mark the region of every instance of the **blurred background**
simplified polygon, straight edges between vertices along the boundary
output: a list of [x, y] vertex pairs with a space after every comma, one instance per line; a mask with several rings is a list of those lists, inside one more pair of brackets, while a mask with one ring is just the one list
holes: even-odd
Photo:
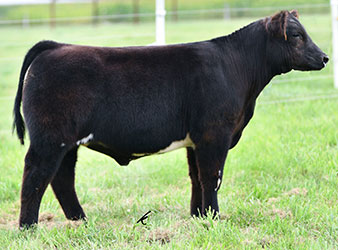
[[[147, 45], [154, 43], [156, 39], [156, 31], [155, 27], [156, 11], [155, 0], [0, 0], [0, 67], [2, 71], [0, 82], [0, 98], [13, 95], [13, 85], [16, 81], [19, 67], [26, 51], [39, 40], [50, 39], [68, 43], [76, 43], [92, 45], [110, 46]], [[309, 33], [325, 52], [331, 55], [332, 51], [332, 35], [330, 17], [330, 3], [326, 0], [278, 0], [272, 1], [254, 0], [165, 0], [166, 17], [165, 38], [166, 43], [173, 43], [188, 42], [207, 39], [228, 34], [241, 27], [259, 18], [271, 15], [280, 10], [297, 9]], [[316, 74], [315, 79], [332, 80], [331, 66], [324, 74]], [[302, 78], [307, 77], [306, 73]]]
[[[95, 25], [104, 24], [131, 23], [136, 24], [154, 22], [156, 16], [155, 7], [156, 0], [0, 0], [0, 27], [22, 26], [24, 29], [30, 26], [43, 25], [48, 25], [52, 27], [59, 25], [93, 24]], [[183, 22], [189, 20], [224, 20], [229, 23], [232, 19], [256, 17], [261, 17], [266, 16], [283, 9], [296, 9], [303, 14], [330, 14], [330, 5], [327, 0], [276, 0], [272, 1], [260, 0], [183, 0], [162, 0], [165, 2], [166, 14], [166, 21], [171, 22]]]
[[[30, 23], [63, 22], [71, 23], [106, 22], [136, 22], [153, 21], [155, 14], [155, 0], [0, 0], [0, 13], [1, 23], [30, 25]], [[166, 0], [165, 4], [167, 12], [167, 21], [174, 21], [192, 19], [226, 19], [257, 16], [258, 17], [269, 15], [274, 11], [284, 9], [296, 8], [304, 14], [329, 13], [329, 1], [325, 0], [276, 0], [272, 1], [258, 0]]]

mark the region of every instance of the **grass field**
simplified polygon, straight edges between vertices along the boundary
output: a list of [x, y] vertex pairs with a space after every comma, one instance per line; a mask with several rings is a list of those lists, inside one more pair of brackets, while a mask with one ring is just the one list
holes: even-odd
[[[154, 28], [152, 23], [142, 25], [120, 24], [105, 24], [98, 26], [59, 26], [51, 30], [46, 26], [38, 26], [25, 29], [10, 27], [0, 27], [0, 245], [0, 249], [227, 249], [337, 249], [338, 239], [338, 91], [333, 89], [331, 64], [321, 72], [294, 72], [276, 78], [263, 92], [259, 98], [254, 117], [246, 129], [240, 142], [229, 154], [219, 195], [221, 219], [217, 221], [194, 219], [189, 216], [190, 182], [184, 149], [163, 155], [149, 157], [133, 162], [128, 167], [121, 167], [111, 158], [81, 147], [77, 167], [76, 186], [78, 195], [88, 217], [88, 224], [68, 222], [65, 218], [61, 209], [50, 188], [44, 196], [40, 210], [40, 223], [36, 230], [22, 232], [17, 229], [20, 189], [24, 156], [28, 146], [21, 147], [15, 136], [11, 135], [12, 109], [20, 68], [24, 54], [37, 40], [48, 39], [83, 44], [116, 46], [131, 45], [145, 45], [154, 41]], [[238, 19], [230, 22], [218, 21], [203, 21], [167, 23], [167, 41], [171, 43], [195, 41], [227, 34], [252, 21], [251, 19]], [[300, 17], [313, 40], [331, 56], [330, 15]], [[146, 226], [135, 223], [148, 209], [152, 211]], [[316, 100], [297, 101], [311, 97]], [[317, 98], [329, 95], [337, 98]]]

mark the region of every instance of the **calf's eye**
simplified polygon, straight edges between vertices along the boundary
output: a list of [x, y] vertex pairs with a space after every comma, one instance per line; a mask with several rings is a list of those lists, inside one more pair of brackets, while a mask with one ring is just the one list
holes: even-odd
[[295, 38], [300, 38], [301, 37], [299, 33], [294, 33], [291, 35]]

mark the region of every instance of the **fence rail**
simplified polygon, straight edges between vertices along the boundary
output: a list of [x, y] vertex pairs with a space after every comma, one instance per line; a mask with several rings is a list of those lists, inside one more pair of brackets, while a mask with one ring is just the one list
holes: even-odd
[[[4, 0], [0, 1], [0, 6], [5, 6], [24, 5], [42, 5], [42, 4], [46, 5], [51, 3], [51, 1], [49, 0], [7, 0], [8, 1]], [[58, 0], [57, 4], [58, 3], [64, 4], [71, 3], [91, 3], [92, 0]]]
[[[320, 8], [330, 8], [330, 4], [328, 3], [326, 4], [308, 4], [296, 5], [274, 6], [251, 8], [232, 8], [225, 6], [224, 8], [212, 9], [183, 10], [171, 11], [166, 11], [166, 16], [188, 16], [195, 15], [218, 14], [222, 14], [225, 19], [230, 18], [231, 14], [238, 13], [251, 13], [258, 12], [277, 11], [283, 9], [292, 9], [313, 10], [315, 11]], [[78, 22], [90, 22], [94, 20], [97, 21], [111, 21], [125, 19], [131, 19], [147, 17], [150, 18], [154, 18], [156, 15], [155, 10], [154, 12], [144, 13], [113, 14], [111, 15], [93, 15], [89, 16], [67, 17], [40, 18], [34, 19], [25, 18], [12, 20], [0, 19], [0, 25], [16, 25], [43, 24], [50, 23], [52, 18], [53, 23]]]

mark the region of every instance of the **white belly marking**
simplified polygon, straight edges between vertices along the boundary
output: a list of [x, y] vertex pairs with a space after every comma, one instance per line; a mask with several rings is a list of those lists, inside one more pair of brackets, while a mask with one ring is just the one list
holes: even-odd
[[82, 139], [77, 141], [76, 144], [79, 145], [85, 145], [85, 146], [94, 138], [93, 133], [91, 133], [86, 137], [82, 138]]
[[163, 153], [172, 151], [176, 149], [178, 149], [183, 147], [187, 147], [189, 146], [194, 147], [194, 145], [188, 133], [186, 137], [186, 138], [182, 140], [178, 141], [176, 141], [172, 142], [169, 146], [164, 149], [161, 150], [157, 153]]
[[175, 141], [173, 142], [167, 147], [157, 152], [153, 153], [134, 153], [131, 155], [136, 156], [142, 156], [154, 154], [160, 154], [172, 151], [176, 149], [178, 149], [184, 147], [192, 147], [194, 148], [195, 146], [190, 137], [189, 132], [185, 138], [185, 139], [179, 141]]

